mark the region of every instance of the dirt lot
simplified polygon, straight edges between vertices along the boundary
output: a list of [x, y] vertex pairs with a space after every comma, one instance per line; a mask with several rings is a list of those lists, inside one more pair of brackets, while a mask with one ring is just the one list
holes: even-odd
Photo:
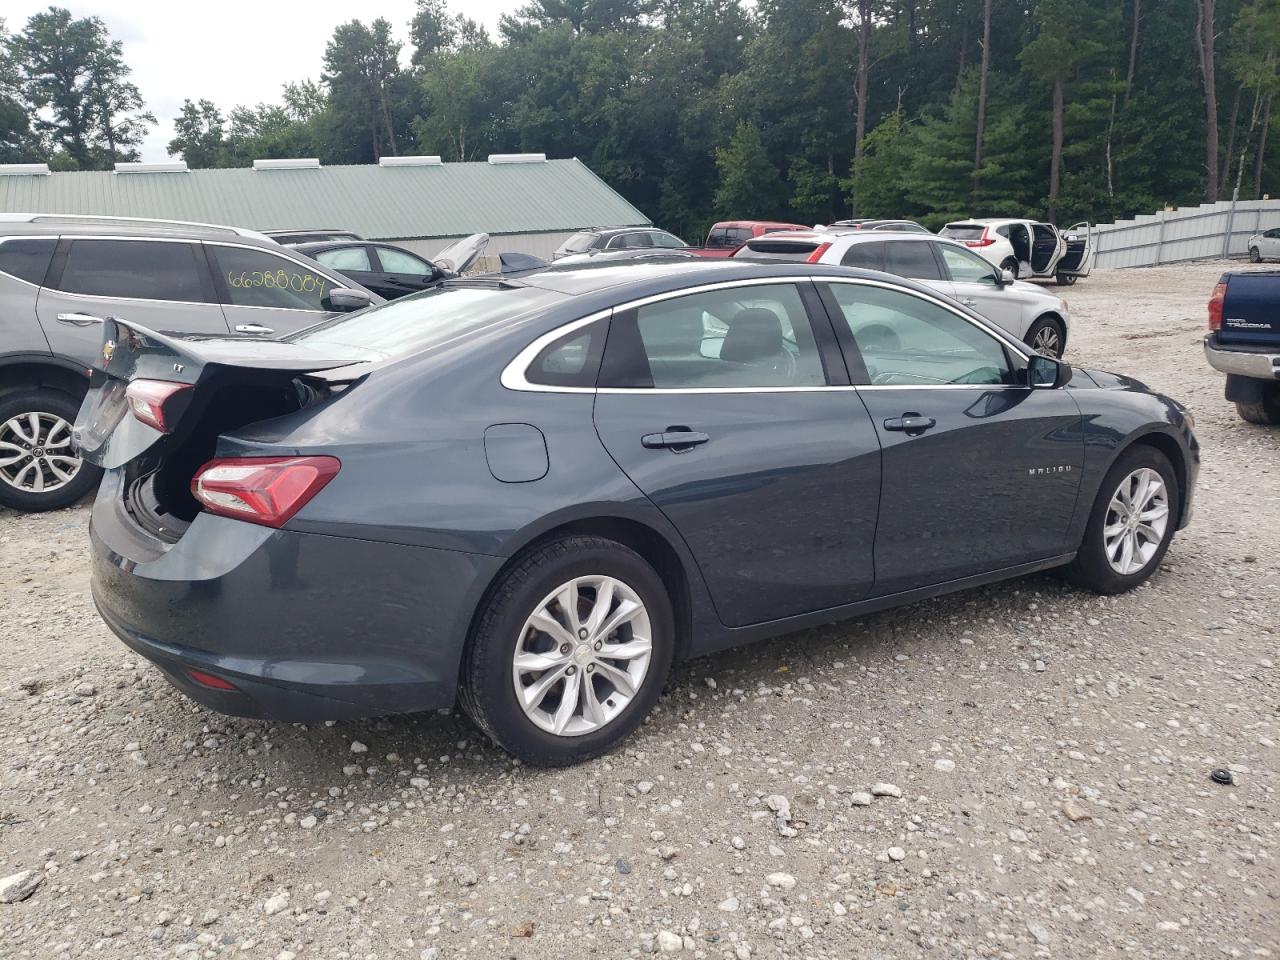
[[[1200, 351], [1207, 298], [1221, 265], [1102, 273], [1067, 291], [1075, 318], [1070, 359], [1134, 375], [1187, 403], [1196, 413], [1204, 458], [1195, 523], [1175, 540], [1162, 572], [1135, 594], [1101, 600], [1044, 574], [678, 666], [657, 713], [620, 753], [575, 769], [547, 772], [517, 767], [453, 714], [311, 728], [223, 718], [192, 705], [109, 635], [92, 611], [85, 562], [86, 507], [37, 517], [0, 513], [0, 878], [35, 869], [45, 877], [29, 899], [0, 906], [0, 957], [450, 958], [616, 958], [664, 950], [699, 957], [1280, 957], [1280, 651], [1280, 431], [1239, 422]], [[1233, 770], [1235, 785], [1212, 783], [1211, 769]]]

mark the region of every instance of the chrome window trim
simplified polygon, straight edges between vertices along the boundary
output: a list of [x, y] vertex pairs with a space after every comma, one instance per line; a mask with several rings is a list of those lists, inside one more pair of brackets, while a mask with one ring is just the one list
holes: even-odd
[[738, 287], [826, 282], [880, 287], [905, 293], [933, 303], [952, 313], [1007, 345], [1026, 362], [1029, 356], [1013, 345], [1010, 338], [948, 304], [940, 298], [920, 291], [906, 289], [895, 283], [863, 278], [796, 276], [782, 276], [717, 282], [652, 295], [623, 303], [564, 324], [538, 337], [524, 348], [504, 368], [500, 377], [501, 385], [509, 390], [527, 392], [627, 395], [668, 395], [809, 393], [830, 391], [947, 389], [1026, 390], [1030, 387], [1007, 384], [816, 385], [771, 387], [640, 388], [571, 387], [536, 384], [527, 380], [527, 369], [540, 352], [552, 343], [592, 323], [612, 318], [613, 314], [680, 297]]

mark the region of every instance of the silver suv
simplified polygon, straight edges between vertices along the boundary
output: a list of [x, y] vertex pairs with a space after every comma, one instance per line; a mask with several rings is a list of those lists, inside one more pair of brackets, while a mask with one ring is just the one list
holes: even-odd
[[272, 338], [303, 328], [330, 316], [382, 300], [336, 273], [256, 232], [231, 227], [166, 221], [64, 215], [0, 214], [0, 505], [30, 511], [53, 509], [73, 504], [97, 482], [99, 470], [81, 461], [71, 447], [71, 427], [89, 383], [86, 369], [102, 348], [101, 318], [113, 315], [165, 332]]

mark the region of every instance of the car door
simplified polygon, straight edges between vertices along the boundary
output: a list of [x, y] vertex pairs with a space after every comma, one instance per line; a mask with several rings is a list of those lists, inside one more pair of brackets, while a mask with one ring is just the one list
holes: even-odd
[[102, 349], [102, 330], [97, 318], [116, 316], [159, 331], [187, 334], [226, 334], [228, 328], [198, 242], [189, 240], [105, 237], [63, 237], [58, 244], [44, 284], [37, 297], [36, 313], [53, 353], [88, 362]]
[[1032, 251], [1032, 265], [1035, 276], [1053, 276], [1056, 272], [1057, 266], [1066, 251], [1066, 242], [1054, 224], [1039, 222], [1032, 225], [1033, 246]]
[[327, 293], [336, 287], [350, 286], [352, 281], [320, 271], [307, 262], [252, 246], [220, 242], [206, 242], [205, 246], [213, 271], [214, 282], [229, 326], [237, 333], [276, 337], [307, 327], [331, 315], [325, 307]]
[[416, 292], [426, 288], [439, 280], [440, 273], [435, 266], [426, 260], [407, 251], [388, 245], [371, 245], [371, 253], [378, 261], [384, 290], [377, 290], [383, 297], [393, 298]]
[[1016, 338], [1021, 339], [1027, 326], [1023, 306], [1016, 295], [1014, 287], [1003, 283], [990, 263], [960, 246], [947, 243], [936, 243], [936, 248], [949, 275], [955, 299], [973, 309]]
[[1269, 258], [1280, 258], [1280, 227], [1266, 231], [1263, 235], [1262, 239], [1263, 245], [1260, 252], [1263, 257]]
[[613, 312], [594, 406], [596, 430], [613, 459], [680, 532], [697, 562], [722, 622], [735, 627], [854, 602], [869, 593], [873, 582], [872, 550], [880, 488], [880, 453], [876, 433], [855, 391], [837, 386], [846, 380], [829, 325], [809, 281], [761, 280], [722, 284], [660, 298]]
[[936, 253], [934, 242], [923, 239], [885, 241], [885, 272], [920, 281], [948, 296], [954, 295], [954, 287]]
[[883, 479], [874, 555], [877, 596], [954, 580], [1068, 553], [1067, 532], [1074, 513], [1083, 462], [1081, 412], [1068, 390], [1027, 388], [1023, 352], [940, 300], [872, 281], [830, 281], [820, 285], [859, 393], [872, 418], [883, 452]]
[[394, 288], [387, 281], [372, 249], [372, 245], [364, 243], [353, 243], [347, 245], [337, 246], [314, 253], [312, 259], [338, 273], [349, 280], [374, 292], [383, 297], [391, 297], [399, 294], [388, 292]]

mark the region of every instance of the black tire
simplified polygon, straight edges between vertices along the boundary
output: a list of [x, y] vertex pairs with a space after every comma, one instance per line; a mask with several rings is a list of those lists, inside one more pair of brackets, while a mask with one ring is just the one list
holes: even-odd
[[1249, 258], [1252, 263], [1260, 263], [1262, 259], [1259, 248], [1250, 246], [1249, 251]]
[[[1024, 342], [1033, 349], [1055, 359], [1060, 359], [1065, 351], [1066, 335], [1062, 323], [1053, 317], [1042, 317], [1034, 322], [1027, 331]], [[1036, 341], [1042, 337], [1046, 339], [1046, 343], [1038, 347]]]
[[[101, 468], [82, 462], [72, 479], [53, 489], [42, 491], [18, 488], [12, 481], [17, 479], [14, 468], [0, 468], [0, 505], [27, 512], [37, 512], [63, 508], [73, 505], [95, 487], [101, 476]], [[45, 388], [32, 388], [11, 393], [0, 398], [0, 442], [8, 435], [6, 424], [13, 419], [34, 413], [52, 415], [60, 418], [68, 424], [74, 424], [80, 405], [80, 400], [62, 391]], [[6, 442], [15, 442], [16, 437]]]
[[1056, 278], [1056, 284], [1060, 286], [1071, 286], [1075, 284], [1078, 278], [1076, 274], [1057, 273]]
[[[1167, 457], [1160, 451], [1146, 444], [1137, 443], [1126, 450], [1109, 469], [1095, 499], [1083, 539], [1076, 557], [1063, 571], [1072, 582], [1102, 594], [1114, 594], [1131, 590], [1149, 578], [1159, 566], [1173, 537], [1180, 511], [1181, 495], [1176, 472]], [[1123, 480], [1139, 469], [1145, 467], [1156, 471], [1164, 482], [1168, 495], [1168, 515], [1166, 528], [1156, 550], [1141, 569], [1129, 574], [1123, 574], [1113, 568], [1106, 554], [1103, 532], [1110, 510], [1110, 504]]]
[[1272, 384], [1267, 384], [1263, 389], [1262, 399], [1256, 402], [1236, 402], [1237, 412], [1241, 419], [1251, 423], [1263, 425], [1280, 425], [1280, 385]]
[[[489, 593], [464, 655], [459, 686], [459, 703], [478, 728], [500, 747], [526, 763], [538, 766], [561, 766], [579, 762], [606, 752], [629, 735], [644, 720], [659, 697], [671, 665], [675, 647], [674, 615], [665, 585], [653, 568], [638, 554], [617, 542], [594, 536], [572, 536], [538, 545], [519, 558]], [[651, 626], [652, 651], [647, 672], [628, 705], [602, 728], [575, 736], [557, 735], [534, 724], [518, 701], [512, 673], [516, 648], [526, 621], [544, 598], [571, 579], [598, 575], [613, 577], [634, 591], [645, 607]]]
[[1016, 281], [1019, 277], [1019, 265], [1017, 260], [1013, 258], [1007, 258], [1000, 266], [1001, 271], [1008, 270]]

